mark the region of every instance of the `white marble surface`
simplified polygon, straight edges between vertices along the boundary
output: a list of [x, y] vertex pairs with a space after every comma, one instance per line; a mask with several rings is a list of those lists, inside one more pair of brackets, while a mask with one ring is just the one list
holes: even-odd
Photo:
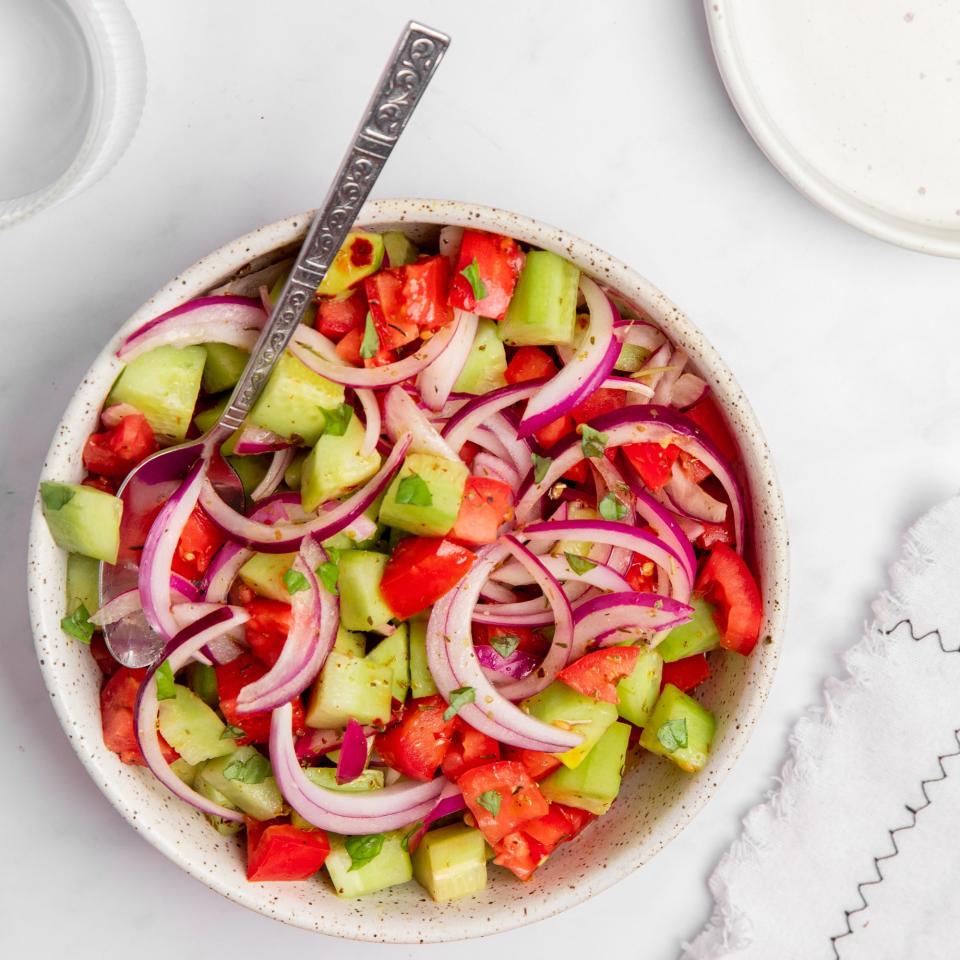
[[[86, 775], [61, 734], [35, 667], [25, 608], [25, 550], [28, 507], [43, 454], [66, 401], [107, 334], [162, 282], [198, 256], [255, 225], [307, 207], [319, 199], [383, 57], [408, 13], [454, 34], [452, 50], [376, 194], [458, 197], [510, 208], [564, 225], [638, 267], [692, 315], [719, 348], [751, 397], [779, 464], [793, 532], [793, 599], [784, 657], [763, 724], [717, 797], [686, 832], [641, 872], [582, 907], [538, 926], [455, 947], [462, 960], [534, 950], [565, 960], [605, 947], [643, 958], [674, 958], [679, 941], [696, 933], [710, 909], [704, 878], [736, 831], [739, 817], [769, 787], [782, 759], [789, 727], [837, 665], [837, 653], [855, 640], [904, 528], [931, 505], [957, 490], [960, 431], [959, 265], [903, 251], [860, 234], [810, 205], [771, 169], [738, 122], [718, 81], [697, 0], [606, 0], [587, 6], [550, 0], [456, 4], [422, 0], [414, 6], [371, 0], [362, 5], [286, 0], [211, 3], [131, 1], [149, 59], [149, 91], [141, 130], [120, 164], [87, 194], [0, 235], [1, 323], [12, 344], [0, 353], [0, 468], [4, 658], [0, 674], [4, 843], [0, 885], [0, 955], [87, 957], [200, 958], [319, 950], [338, 958], [442, 957], [450, 947], [381, 947], [323, 940], [243, 911], [180, 872], [125, 825]], [[317, 117], [307, 134], [299, 116]]]

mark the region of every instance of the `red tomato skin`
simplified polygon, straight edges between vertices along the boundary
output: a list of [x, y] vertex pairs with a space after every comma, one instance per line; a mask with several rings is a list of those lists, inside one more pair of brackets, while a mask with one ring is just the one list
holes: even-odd
[[381, 351], [392, 350], [411, 342], [418, 337], [417, 326], [404, 316], [402, 311], [404, 274], [402, 267], [385, 269], [364, 280], [364, 286], [369, 308], [378, 337]]
[[541, 817], [525, 822], [521, 829], [509, 833], [499, 842], [493, 845], [496, 855], [494, 862], [510, 870], [521, 880], [528, 880], [534, 872], [561, 843], [573, 840], [596, 816], [587, 812], [557, 803], [551, 803], [547, 813]]
[[517, 648], [520, 652], [528, 653], [539, 661], [543, 658], [550, 646], [550, 640], [541, 632], [528, 627], [519, 626], [515, 627], [505, 627], [474, 623], [472, 629], [475, 644], [492, 646], [492, 639], [505, 636], [515, 636], [519, 642]]
[[435, 537], [406, 537], [399, 542], [385, 568], [379, 587], [385, 602], [399, 619], [407, 619], [433, 604], [464, 577], [475, 560], [475, 555], [468, 549], [447, 539]]
[[681, 450], [679, 456], [679, 461], [680, 467], [684, 475], [693, 483], [698, 484], [711, 475], [711, 471], [703, 462], [696, 458]]
[[[138, 692], [147, 670], [119, 667], [101, 688], [100, 700], [103, 740], [107, 749], [118, 754], [124, 764], [147, 765], [136, 739], [134, 711]], [[164, 757], [169, 764], [179, 756], [158, 733], [158, 737]]]
[[336, 352], [343, 360], [352, 365], [357, 366], [363, 366], [363, 359], [360, 354], [360, 350], [363, 338], [364, 330], [361, 326], [352, 330], [345, 334], [336, 345]]
[[[271, 711], [238, 714], [236, 707], [237, 696], [243, 687], [264, 675], [268, 669], [250, 653], [245, 653], [229, 663], [215, 666], [221, 711], [228, 723], [243, 730], [245, 735], [236, 739], [237, 746], [253, 743], [266, 743], [269, 739]], [[299, 697], [292, 699], [292, 725], [295, 735], [302, 735], [306, 730], [303, 707]]]
[[658, 443], [644, 442], [644, 443], [622, 445], [622, 450], [630, 463], [650, 490], [655, 491], [660, 489], [669, 481], [673, 465], [679, 457], [680, 448], [673, 444], [663, 447]]
[[695, 584], [695, 593], [715, 605], [714, 618], [721, 635], [721, 645], [725, 648], [747, 656], [754, 648], [758, 640], [763, 615], [761, 595], [757, 583], [742, 557], [724, 543], [717, 543], [701, 568]]
[[324, 335], [337, 343], [352, 330], [363, 329], [368, 306], [364, 290], [361, 286], [350, 292], [349, 296], [319, 299], [317, 306], [317, 329]]
[[495, 854], [494, 863], [508, 869], [521, 881], [528, 881], [540, 864], [546, 859], [547, 855], [537, 841], [522, 831], [518, 830], [509, 833], [496, 843], [492, 844]]
[[480, 545], [492, 543], [496, 540], [500, 527], [513, 517], [513, 492], [509, 484], [496, 478], [469, 476], [466, 481], [463, 498], [454, 527], [448, 535], [452, 540], [465, 545]]
[[457, 726], [457, 717], [446, 720], [442, 717], [448, 706], [440, 695], [432, 696], [409, 701], [398, 710], [397, 719], [385, 732], [376, 735], [375, 748], [382, 759], [390, 766], [411, 778], [426, 782], [432, 779], [443, 761]]
[[519, 762], [523, 765], [529, 775], [533, 780], [538, 781], [543, 779], [561, 766], [561, 762], [555, 755], [506, 745], [503, 749], [504, 759]]
[[737, 442], [732, 434], [720, 409], [712, 396], [707, 395], [683, 413], [704, 431], [726, 460], [731, 463], [736, 463], [740, 458]]
[[[521, 762], [512, 761], [496, 761], [467, 771], [460, 776], [458, 783], [467, 806], [484, 836], [492, 845], [518, 828], [525, 822], [544, 815], [548, 812], [548, 804]], [[479, 802], [480, 796], [490, 790], [499, 793], [501, 800], [499, 811], [496, 816]]]
[[118, 492], [119, 485], [118, 481], [107, 477], [90, 474], [81, 481], [83, 485], [114, 495]]
[[507, 366], [504, 376], [508, 384], [515, 384], [532, 380], [551, 377], [557, 373], [558, 368], [552, 357], [544, 349], [534, 346], [522, 346], [517, 349]]
[[305, 880], [317, 872], [325, 861], [330, 849], [329, 841], [325, 832], [318, 829], [311, 830], [301, 829], [280, 820], [262, 822], [246, 816], [247, 838], [247, 879], [252, 882], [285, 881]]
[[562, 439], [574, 432], [575, 426], [573, 419], [567, 413], [558, 418], [536, 431], [534, 435], [541, 449], [548, 450], [554, 446]]
[[586, 460], [581, 460], [570, 468], [567, 472], [563, 474], [563, 479], [567, 480], [573, 483], [584, 483], [588, 480], [589, 474], [589, 468]]
[[82, 457], [84, 467], [91, 473], [115, 479], [122, 478], [146, 457], [157, 451], [158, 443], [147, 419], [140, 413], [124, 416], [116, 427], [103, 432], [91, 434], [84, 445]]
[[226, 541], [226, 537], [198, 504], [194, 509], [185, 525], [176, 549], [171, 567], [173, 571], [190, 580], [196, 581], [202, 578], [215, 554]]
[[444, 776], [455, 783], [462, 774], [471, 769], [500, 759], [500, 745], [498, 741], [476, 730], [458, 718], [455, 718], [456, 724], [454, 734], [442, 761], [441, 768]]
[[695, 546], [707, 551], [717, 544], [733, 544], [733, 533], [732, 518], [728, 517], [722, 524], [715, 524], [703, 521], [699, 521], [704, 528], [703, 532], [695, 539]]
[[[463, 235], [456, 268], [450, 284], [449, 305], [496, 320], [504, 318], [525, 258], [517, 242], [511, 238], [478, 230], [466, 229]], [[485, 289], [485, 296], [479, 301], [474, 295], [473, 288], [462, 272], [476, 260], [478, 272]]]
[[280, 656], [290, 628], [292, 614], [290, 605], [276, 600], [256, 596], [245, 605], [250, 617], [245, 628], [245, 639], [253, 654], [266, 666], [272, 667]]
[[603, 414], [622, 408], [625, 404], [626, 400], [624, 391], [599, 388], [570, 410], [570, 415], [577, 424], [588, 422]]
[[615, 704], [619, 702], [616, 690], [616, 684], [633, 671], [640, 653], [639, 647], [628, 647], [618, 646], [598, 650], [588, 653], [560, 671], [557, 678], [585, 696]]
[[450, 264], [446, 257], [438, 256], [421, 257], [417, 262], [402, 266], [401, 316], [404, 324], [412, 324], [419, 332], [439, 330], [453, 319], [453, 308], [447, 304], [450, 281]]
[[710, 676], [710, 668], [705, 654], [700, 654], [663, 664], [663, 674], [661, 684], [661, 690], [669, 683], [686, 693], [705, 681]]
[[103, 634], [98, 630], [93, 635], [90, 645], [90, 650], [92, 655], [105, 677], [110, 677], [120, 669], [120, 665], [113, 657], [106, 646], [105, 640]]
[[656, 565], [646, 558], [635, 554], [631, 564], [624, 577], [635, 592], [656, 592], [657, 578]]

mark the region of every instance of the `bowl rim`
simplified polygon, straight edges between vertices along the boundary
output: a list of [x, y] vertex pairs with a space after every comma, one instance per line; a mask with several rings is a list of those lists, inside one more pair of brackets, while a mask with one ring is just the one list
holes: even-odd
[[[621, 295], [637, 293], [657, 307], [672, 339], [690, 347], [697, 368], [708, 377], [747, 460], [752, 494], [763, 502], [768, 539], [770, 582], [764, 584], [764, 651], [747, 712], [726, 739], [723, 760], [710, 766], [710, 784], [680, 806], [656, 841], [630, 855], [630, 844], [608, 869], [599, 870], [591, 880], [526, 901], [523, 912], [483, 923], [456, 916], [456, 931], [437, 926], [384, 930], [391, 922], [381, 914], [375, 936], [311, 922], [300, 912], [284, 911], [279, 898], [274, 898], [268, 913], [254, 895], [260, 885], [250, 884], [237, 888], [215, 872], [200, 869], [192, 848], [185, 849], [151, 827], [123, 802], [114, 769], [108, 769], [96, 751], [71, 734], [75, 698], [53, 660], [44, 656], [42, 637], [60, 631], [51, 591], [57, 589], [40, 559], [52, 543], [40, 510], [39, 494], [35, 497], [28, 550], [28, 593], [32, 631], [43, 678], [61, 726], [92, 779], [116, 809], [138, 833], [183, 870], [217, 892], [251, 910], [308, 930], [350, 939], [396, 943], [448, 942], [502, 932], [556, 915], [591, 898], [632, 873], [678, 835], [715, 794], [741, 754], [766, 701], [779, 663], [788, 596], [789, 544], [782, 494], [767, 445], [749, 402], [716, 350], [670, 299], [635, 270], [582, 238], [533, 218], [492, 207], [458, 201], [397, 198], [369, 201], [356, 221], [359, 228], [395, 224], [456, 225], [495, 230], [574, 259]], [[60, 438], [68, 424], [89, 420], [102, 403], [102, 373], [122, 368], [113, 354], [123, 337], [148, 319], [228, 281], [253, 260], [296, 242], [310, 222], [312, 210], [265, 225], [207, 254], [161, 288], [122, 325], [98, 353], [70, 401], [53, 436], [39, 479], [63, 478], [64, 467], [72, 463], [78, 472], [74, 441], [74, 460], [64, 460]]]

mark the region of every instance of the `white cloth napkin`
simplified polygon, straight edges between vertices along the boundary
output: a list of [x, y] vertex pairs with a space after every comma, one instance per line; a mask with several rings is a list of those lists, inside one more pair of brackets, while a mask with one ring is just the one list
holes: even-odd
[[845, 658], [847, 677], [826, 681], [823, 704], [799, 721], [791, 738], [791, 755], [782, 772], [779, 789], [745, 817], [743, 833], [720, 862], [709, 882], [716, 903], [710, 923], [692, 943], [684, 945], [683, 960], [936, 960], [960, 957], [960, 921], [955, 890], [960, 868], [960, 503], [958, 497], [932, 510], [908, 534], [901, 558], [891, 571], [892, 589], [874, 602], [874, 621]]

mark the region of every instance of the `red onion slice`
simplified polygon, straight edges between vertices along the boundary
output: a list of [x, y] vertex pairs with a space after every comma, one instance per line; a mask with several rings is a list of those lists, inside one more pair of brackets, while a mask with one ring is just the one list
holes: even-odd
[[454, 783], [448, 782], [441, 792], [432, 811], [424, 818], [422, 826], [408, 840], [407, 844], [410, 854], [414, 852], [431, 824], [444, 817], [458, 813], [466, 809], [466, 805], [459, 787]]
[[670, 481], [664, 486], [664, 492], [678, 512], [696, 520], [703, 520], [716, 524], [724, 523], [727, 513], [727, 505], [711, 496], [699, 485], [690, 480], [684, 473], [679, 464], [675, 463], [672, 469]]
[[[608, 376], [601, 385], [602, 388], [612, 390], [621, 390], [633, 395], [641, 397], [645, 400], [652, 399], [654, 395], [654, 390], [648, 385], [639, 381], [627, 377], [615, 376]], [[631, 402], [639, 402], [635, 400]]]
[[417, 381], [418, 390], [426, 406], [433, 411], [441, 411], [447, 401], [470, 353], [475, 337], [479, 319], [478, 315], [456, 310], [459, 320], [455, 334], [444, 354], [443, 364], [432, 364], [420, 372]]
[[250, 495], [253, 502], [259, 502], [273, 494], [283, 480], [285, 471], [295, 457], [296, 452], [294, 448], [289, 447], [277, 451], [273, 454], [270, 465], [263, 478]]
[[459, 458], [437, 431], [415, 402], [402, 387], [395, 385], [387, 390], [384, 405], [384, 427], [390, 439], [396, 441], [398, 437], [408, 434], [412, 437], [409, 453], [421, 453], [459, 462]]
[[490, 419], [494, 414], [519, 401], [531, 398], [549, 382], [546, 378], [511, 385], [492, 391], [466, 403], [449, 418], [441, 434], [453, 451], [459, 452], [464, 442], [470, 439], [474, 430], [482, 426], [489, 426]]
[[[642, 636], [651, 640], [654, 646], [658, 633], [662, 637], [662, 632], [689, 620], [693, 613], [693, 608], [686, 604], [658, 594], [629, 591], [603, 595], [587, 601], [578, 608], [575, 614], [576, 623], [574, 644], [571, 653], [571, 662], [582, 656], [591, 642], [617, 632], [636, 628], [636, 633], [629, 636]], [[608, 638], [608, 645], [626, 637]]]
[[688, 359], [687, 353], [678, 347], [673, 353], [669, 362], [669, 368], [663, 372], [656, 385], [654, 395], [654, 403], [670, 405], [672, 401], [673, 391], [676, 383], [683, 371]]
[[366, 457], [373, 453], [380, 438], [382, 421], [379, 404], [375, 394], [372, 390], [360, 388], [354, 391], [364, 413], [365, 423], [365, 434], [361, 449], [361, 454]]
[[246, 424], [240, 430], [234, 448], [234, 453], [239, 456], [259, 455], [287, 449], [292, 446], [290, 441], [269, 430], [250, 424]]
[[657, 536], [677, 555], [691, 583], [695, 580], [697, 567], [696, 556], [690, 539], [676, 518], [655, 499], [643, 486], [639, 478], [631, 471], [627, 474], [626, 479], [635, 499], [634, 504], [637, 514], [652, 527]]
[[358, 721], [351, 717], [347, 724], [342, 737], [342, 744], [336, 770], [336, 780], [338, 784], [350, 783], [362, 774], [367, 764], [368, 752], [367, 738], [363, 728]]
[[[581, 582], [606, 591], [623, 591], [631, 589], [625, 578], [619, 573], [608, 565], [597, 561], [590, 561], [595, 565], [581, 574], [573, 570], [565, 556], [540, 555], [539, 560], [549, 573], [560, 581]], [[516, 561], [502, 565], [496, 572], [497, 580], [508, 585], [523, 586], [536, 582], [530, 572]]]
[[484, 451], [480, 451], [475, 455], [472, 465], [472, 473], [477, 476], [500, 480], [506, 483], [516, 492], [522, 481], [520, 476], [513, 464]]
[[535, 657], [528, 653], [518, 649], [513, 651], [508, 657], [504, 657], [491, 646], [484, 644], [478, 644], [474, 647], [478, 660], [484, 669], [486, 676], [495, 683], [502, 683], [509, 680], [518, 680], [530, 674], [537, 667], [537, 661]]
[[111, 429], [117, 426], [127, 416], [141, 414], [141, 411], [135, 407], [127, 403], [118, 403], [105, 408], [101, 411], [101, 420], [105, 428]]
[[709, 391], [706, 381], [694, 374], [688, 372], [681, 375], [674, 386], [672, 393], [671, 404], [681, 410], [685, 410], [694, 405], [706, 396]]
[[621, 342], [654, 352], [663, 344], [666, 338], [659, 329], [645, 321], [626, 320], [616, 327], [616, 335]]
[[438, 252], [449, 259], [455, 264], [458, 259], [464, 231], [463, 227], [449, 225], [444, 227], [439, 231], [438, 242]]
[[485, 584], [481, 587], [480, 594], [484, 598], [497, 603], [513, 603], [519, 601], [519, 596], [514, 592], [503, 586], [493, 579], [488, 579]]

